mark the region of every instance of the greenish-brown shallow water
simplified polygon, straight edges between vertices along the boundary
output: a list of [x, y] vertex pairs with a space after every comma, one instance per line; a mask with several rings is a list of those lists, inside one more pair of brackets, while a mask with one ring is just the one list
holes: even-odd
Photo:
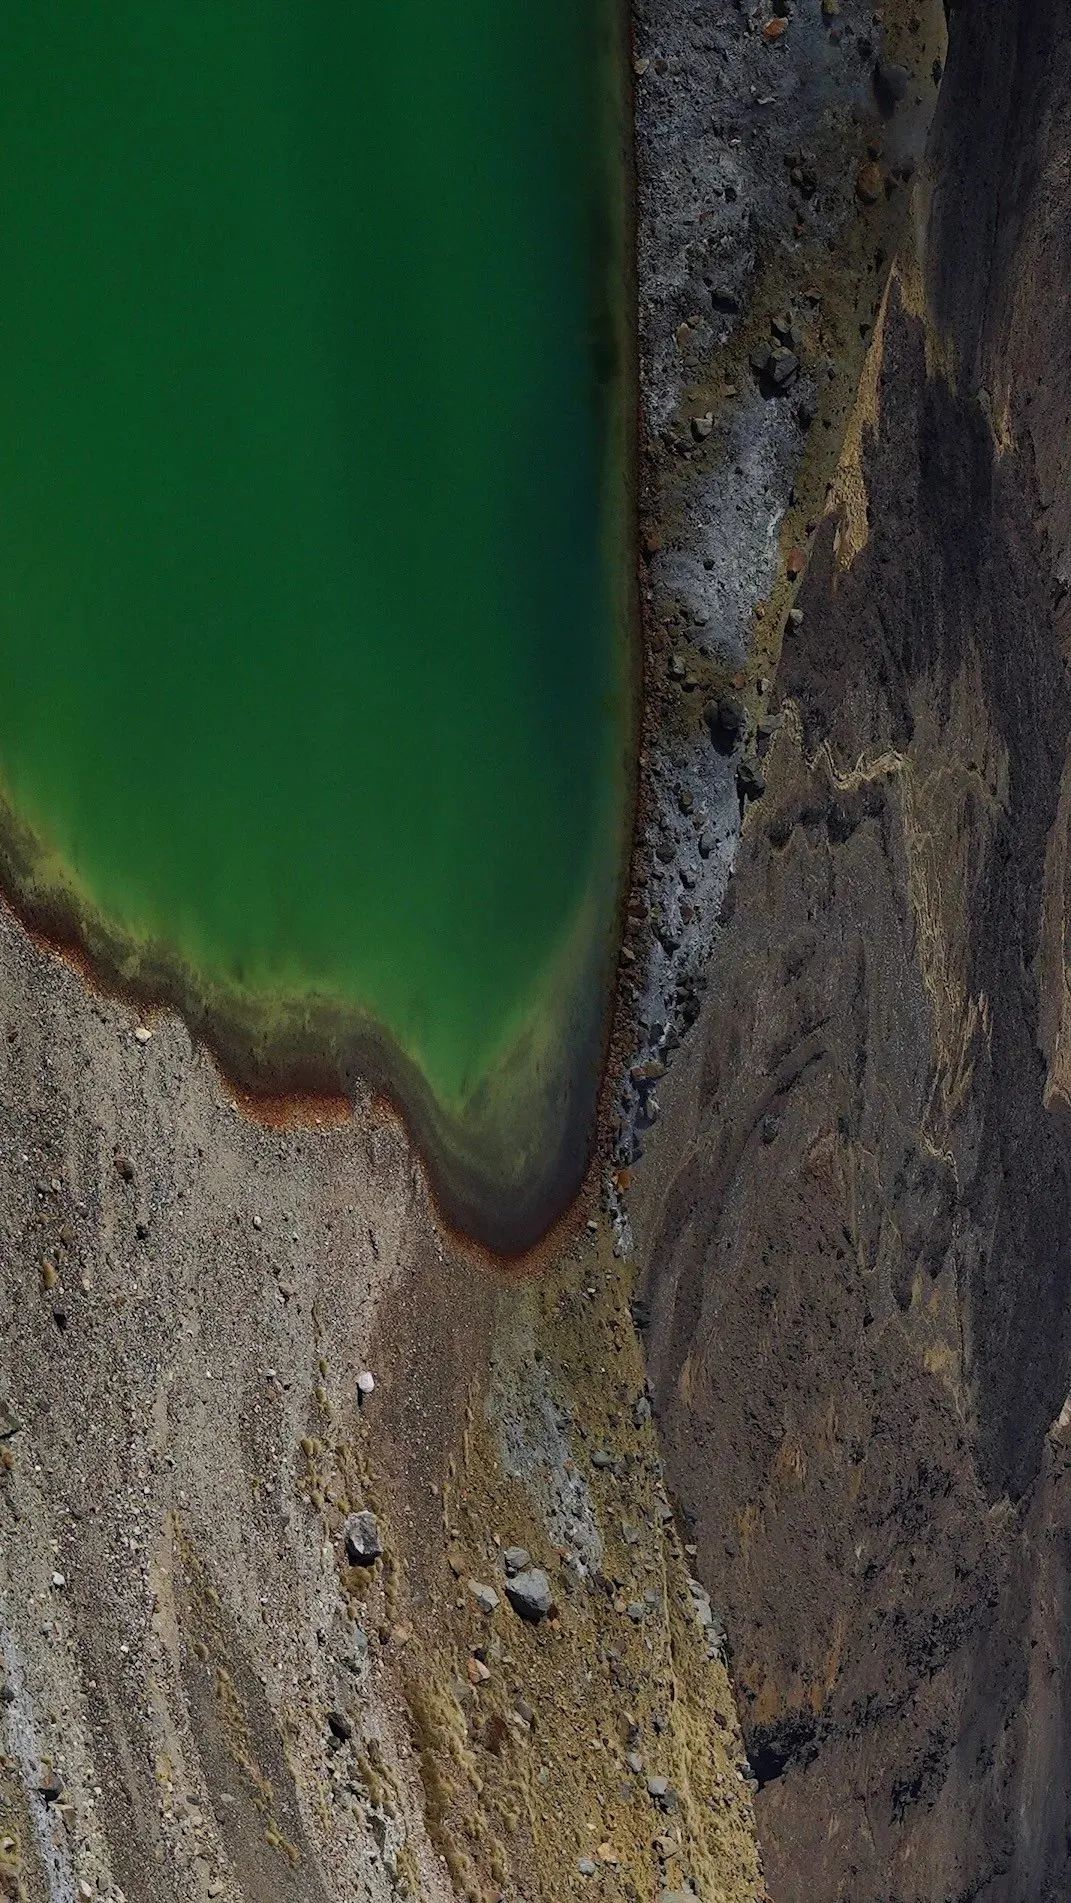
[[334, 0], [117, 1], [98, 9], [59, 1], [8, 11], [1, 23], [0, 416], [0, 753], [9, 882], [30, 914], [80, 940], [111, 977], [179, 1004], [242, 1080], [279, 1087], [373, 1078], [414, 1121], [448, 1208], [502, 1247], [530, 1239], [577, 1180], [594, 1105], [627, 824], [632, 702], [625, 523], [628, 452], [622, 173], [614, 123], [620, 68], [611, 6], [473, 0], [453, 11], [419, 0], [366, 10]]

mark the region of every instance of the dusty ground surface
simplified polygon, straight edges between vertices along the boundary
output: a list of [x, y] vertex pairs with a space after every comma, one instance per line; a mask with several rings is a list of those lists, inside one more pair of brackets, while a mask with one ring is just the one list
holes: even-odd
[[770, 1890], [779, 1903], [1053, 1903], [1069, 1893], [1067, 1571], [1071, 1351], [1067, 1006], [1069, 379], [1063, 324], [1068, 276], [1069, 51], [1064, 10], [1046, 0], [980, 0], [954, 9], [936, 124], [827, 514], [818, 529], [779, 675], [763, 796], [751, 809], [694, 1044], [662, 1088], [663, 1124], [637, 1174], [631, 1214], [649, 1285], [651, 1367], [672, 1483], [694, 1523], [700, 1570], [728, 1624]]
[[[439, 1241], [422, 1182], [400, 1133], [368, 1109], [322, 1128], [266, 1130], [242, 1115], [175, 1018], [144, 1026], [123, 1005], [88, 995], [80, 976], [0, 917], [0, 1232], [3, 1238], [0, 1347], [0, 1893], [38, 1903], [84, 1897], [161, 1903], [457, 1897], [555, 1903], [574, 1894], [645, 1900], [694, 1880], [699, 1895], [742, 1903], [762, 1894], [746, 1767], [718, 1636], [666, 1503], [622, 1267], [589, 1232], [538, 1284], [494, 1279]], [[530, 1626], [509, 1605], [501, 1549], [514, 1543], [546, 1571], [554, 1611]], [[383, 1553], [370, 1567], [349, 1563], [346, 1522], [365, 1509], [376, 1514]], [[376, 1390], [360, 1405], [358, 1376], [374, 1370]]]

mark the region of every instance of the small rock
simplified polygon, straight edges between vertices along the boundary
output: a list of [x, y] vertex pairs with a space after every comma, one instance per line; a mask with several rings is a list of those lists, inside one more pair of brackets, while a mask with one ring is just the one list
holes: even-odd
[[734, 697], [724, 696], [705, 710], [706, 722], [713, 742], [718, 751], [724, 755], [731, 753], [746, 731], [746, 715], [742, 703]]
[[656, 1805], [663, 1813], [670, 1814], [677, 1809], [677, 1793], [664, 1777], [656, 1777], [648, 1780], [647, 1788], [649, 1794]]
[[129, 1156], [121, 1151], [117, 1151], [114, 1156], [114, 1167], [123, 1181], [129, 1183], [133, 1181], [135, 1173], [134, 1166]]
[[468, 1589], [470, 1595], [482, 1612], [489, 1615], [495, 1611], [500, 1603], [499, 1596], [492, 1586], [470, 1579]]
[[358, 1399], [358, 1406], [362, 1406], [374, 1393], [376, 1384], [373, 1374], [368, 1370], [364, 1370], [359, 1373], [356, 1384]]
[[635, 1751], [630, 1751], [627, 1756], [626, 1762], [630, 1771], [637, 1776], [643, 1773], [644, 1766], [644, 1761], [642, 1755]]
[[353, 1727], [347, 1717], [342, 1713], [336, 1710], [330, 1710], [327, 1715], [327, 1723], [332, 1736], [338, 1743], [347, 1743], [351, 1741], [353, 1736]]
[[765, 777], [756, 763], [750, 760], [744, 760], [739, 764], [736, 777], [738, 793], [741, 800], [745, 802], [756, 800], [762, 796], [766, 789]]
[[908, 89], [910, 77], [908, 70], [896, 62], [879, 59], [874, 68], [873, 78], [875, 92], [880, 104], [888, 110], [892, 110], [903, 101]]
[[721, 313], [730, 315], [738, 313], [740, 309], [740, 301], [737, 295], [730, 289], [721, 285], [713, 285], [710, 290], [710, 296], [713, 307]]
[[666, 1074], [666, 1064], [659, 1059], [654, 1058], [631, 1067], [630, 1074], [632, 1081], [643, 1090], [653, 1083], [662, 1079]]
[[135, 1029], [133, 1034], [135, 1039], [139, 1044], [144, 1045], [151, 1041], [152, 1035], [152, 1031], [147, 1027], [143, 1025], [138, 1025]]
[[781, 347], [770, 352], [767, 368], [767, 374], [776, 389], [781, 390], [786, 388], [796, 379], [800, 367], [798, 357], [794, 351], [786, 347]]
[[470, 1685], [478, 1686], [489, 1681], [491, 1677], [491, 1672], [487, 1665], [474, 1655], [470, 1655], [466, 1664], [466, 1672]]
[[764, 1145], [770, 1145], [776, 1140], [780, 1127], [780, 1120], [775, 1114], [769, 1113], [763, 1117], [761, 1127], [761, 1135]]
[[551, 1612], [553, 1599], [549, 1581], [545, 1571], [539, 1568], [531, 1568], [516, 1575], [507, 1581], [506, 1594], [513, 1609], [521, 1618], [531, 1623], [537, 1623]]
[[578, 1860], [577, 1869], [579, 1875], [583, 1877], [589, 1877], [594, 1876], [597, 1872], [597, 1866], [594, 1860], [587, 1857], [583, 1857]]
[[875, 160], [867, 160], [860, 166], [856, 181], [856, 192], [861, 202], [867, 205], [876, 204], [883, 195], [884, 181], [880, 165]]
[[511, 1577], [524, 1572], [530, 1565], [530, 1556], [527, 1550], [520, 1546], [513, 1545], [505, 1549], [502, 1556], [503, 1567], [506, 1574]]
[[383, 1556], [383, 1548], [375, 1515], [370, 1510], [363, 1510], [349, 1517], [344, 1526], [344, 1542], [347, 1559], [351, 1565], [370, 1566]]
[[693, 418], [691, 424], [692, 433], [697, 442], [706, 440], [712, 432], [714, 419], [712, 412], [707, 412], [699, 416]]
[[62, 1780], [54, 1773], [48, 1772], [36, 1789], [48, 1806], [59, 1801], [63, 1794]]

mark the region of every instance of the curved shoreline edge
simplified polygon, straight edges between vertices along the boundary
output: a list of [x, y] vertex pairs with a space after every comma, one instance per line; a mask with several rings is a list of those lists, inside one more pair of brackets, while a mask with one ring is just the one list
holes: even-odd
[[255, 1115], [258, 1099], [344, 1097], [351, 1103], [362, 1090], [382, 1098], [400, 1118], [422, 1163], [434, 1203], [445, 1224], [497, 1258], [512, 1260], [531, 1251], [575, 1199], [585, 1179], [594, 1133], [604, 1052], [607, 987], [606, 951], [588, 935], [588, 956], [562, 958], [546, 990], [497, 1064], [488, 1071], [458, 1114], [439, 1103], [418, 1065], [371, 1016], [326, 997], [273, 998], [206, 981], [177, 954], [160, 944], [143, 944], [80, 902], [72, 887], [40, 880], [42, 855], [30, 831], [0, 795], [0, 888], [19, 922], [51, 951], [75, 963], [91, 986], [149, 1011], [170, 1010], [182, 1018], [193, 1040], [207, 1048], [225, 1078]]
[[227, 1080], [251, 1100], [344, 1094], [351, 1101], [362, 1088], [384, 1099], [401, 1119], [423, 1164], [434, 1205], [446, 1226], [495, 1258], [513, 1262], [535, 1250], [574, 1204], [598, 1155], [609, 1055], [621, 1006], [616, 977], [633, 849], [642, 686], [642, 641], [636, 568], [638, 408], [629, 56], [631, 31], [628, 0], [602, 0], [606, 39], [605, 70], [596, 75], [605, 119], [601, 156], [609, 174], [601, 205], [607, 214], [598, 260], [604, 326], [613, 339], [613, 396], [608, 399], [604, 472], [605, 556], [620, 636], [621, 721], [609, 769], [620, 776], [612, 871], [596, 845], [592, 878], [572, 917], [564, 949], [529, 1004], [520, 1030], [456, 1114], [438, 1100], [418, 1065], [374, 1018], [356, 1006], [321, 997], [272, 997], [207, 979], [176, 951], [161, 943], [145, 943], [94, 908], [0, 789], [0, 889], [21, 922], [52, 949], [77, 961], [92, 984], [148, 1009], [173, 1009], [195, 1039], [208, 1048]]

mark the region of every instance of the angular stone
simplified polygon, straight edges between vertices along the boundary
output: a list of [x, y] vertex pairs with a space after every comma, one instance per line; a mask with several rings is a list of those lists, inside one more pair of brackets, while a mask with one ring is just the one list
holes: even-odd
[[369, 1510], [363, 1510], [349, 1517], [344, 1526], [344, 1542], [347, 1559], [351, 1565], [370, 1566], [383, 1556], [383, 1548], [375, 1515]]
[[553, 1598], [549, 1581], [545, 1572], [539, 1568], [532, 1568], [516, 1575], [507, 1581], [506, 1594], [513, 1609], [520, 1617], [531, 1623], [537, 1623], [548, 1615], [553, 1605]]

